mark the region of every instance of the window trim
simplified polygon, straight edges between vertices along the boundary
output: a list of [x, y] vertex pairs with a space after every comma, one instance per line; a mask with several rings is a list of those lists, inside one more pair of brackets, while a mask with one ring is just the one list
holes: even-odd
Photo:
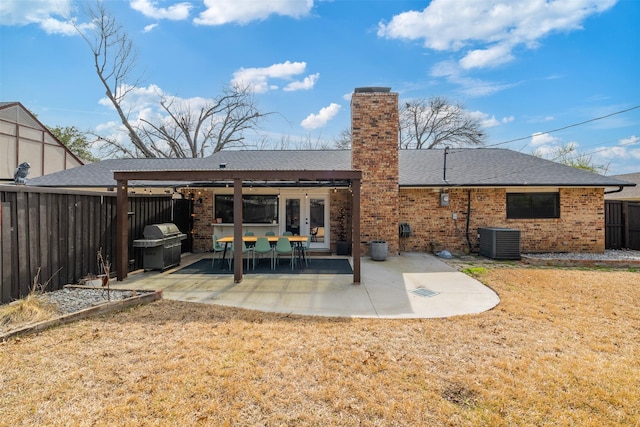
[[[556, 191], [548, 192], [510, 192], [506, 194], [506, 219], [556, 219], [560, 218], [560, 192]], [[540, 199], [553, 197], [553, 203], [544, 205], [539, 202], [546, 202]], [[522, 204], [518, 208], [516, 198], [520, 199], [521, 203], [524, 197], [527, 205]], [[538, 206], [535, 205], [537, 200]]]

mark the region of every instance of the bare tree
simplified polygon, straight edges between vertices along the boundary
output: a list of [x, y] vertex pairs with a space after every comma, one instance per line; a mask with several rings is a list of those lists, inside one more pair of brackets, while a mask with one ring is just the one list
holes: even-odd
[[429, 149], [447, 146], [457, 147], [467, 145], [483, 145], [487, 135], [482, 130], [480, 122], [469, 115], [460, 104], [452, 104], [447, 99], [440, 97], [435, 97], [428, 100], [420, 99], [404, 103], [400, 109], [400, 131], [399, 144], [401, 149]]
[[139, 136], [136, 130], [129, 120], [129, 112], [125, 112], [123, 108], [123, 102], [128, 93], [134, 90], [139, 83], [140, 78], [135, 78], [131, 75], [134, 69], [136, 61], [136, 54], [133, 42], [122, 28], [108, 12], [102, 2], [98, 2], [93, 6], [87, 6], [87, 13], [93, 25], [90, 30], [84, 30], [76, 25], [76, 29], [90, 48], [94, 57], [94, 66], [98, 77], [105, 89], [105, 94], [114, 107], [123, 125], [127, 131], [135, 150], [131, 150], [116, 141], [102, 139], [107, 143], [130, 157], [136, 157], [137, 152], [146, 157], [155, 157], [152, 151], [147, 148]]
[[248, 86], [233, 85], [224, 88], [221, 95], [196, 108], [187, 102], [172, 97], [162, 96], [160, 103], [165, 116], [155, 121], [141, 119], [140, 134], [156, 157], [198, 158], [229, 148], [246, 147], [244, 132], [257, 129], [260, 119], [272, 113], [261, 113]]
[[[260, 119], [272, 113], [260, 113], [250, 88], [236, 85], [225, 87], [220, 95], [198, 107], [175, 97], [159, 94], [159, 113], [153, 118], [131, 117], [136, 106], [126, 101], [127, 96], [137, 90], [141, 79], [132, 77], [136, 61], [134, 44], [122, 27], [118, 25], [115, 19], [99, 0], [95, 6], [89, 6], [87, 12], [93, 24], [91, 30], [76, 29], [89, 46], [93, 54], [96, 72], [129, 137], [131, 144], [119, 140], [94, 134], [108, 156], [125, 157], [162, 157], [173, 158], [202, 157], [226, 148], [246, 147], [244, 132], [257, 129]], [[125, 112], [128, 103], [132, 106]]]
[[339, 135], [334, 139], [334, 147], [338, 149], [350, 149], [351, 147], [352, 135], [350, 126], [341, 131]]

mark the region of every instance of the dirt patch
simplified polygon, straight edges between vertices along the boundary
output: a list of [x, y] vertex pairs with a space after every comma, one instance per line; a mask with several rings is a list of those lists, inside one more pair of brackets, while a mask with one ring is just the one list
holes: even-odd
[[163, 300], [117, 313], [103, 314], [0, 344], [1, 374], [0, 425], [337, 425], [341, 426], [424, 425], [636, 425], [640, 415], [640, 315], [637, 304], [640, 299], [640, 272], [536, 268], [511, 265], [478, 270], [479, 278], [499, 293], [502, 303], [487, 313], [444, 319], [395, 320], [316, 318], [271, 314], [217, 306]]

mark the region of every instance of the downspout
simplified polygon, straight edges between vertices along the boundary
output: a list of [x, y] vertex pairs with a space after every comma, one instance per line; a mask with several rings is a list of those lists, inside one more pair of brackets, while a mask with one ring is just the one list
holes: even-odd
[[473, 252], [469, 234], [470, 221], [471, 205], [471, 191], [469, 188], [467, 191], [468, 198], [467, 203], [466, 225], [465, 234], [466, 232], [466, 238], [470, 254]]

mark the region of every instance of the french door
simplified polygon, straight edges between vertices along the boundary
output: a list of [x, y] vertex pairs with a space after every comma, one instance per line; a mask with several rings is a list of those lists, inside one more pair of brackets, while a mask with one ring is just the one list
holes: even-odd
[[296, 235], [312, 235], [311, 248], [322, 249], [328, 249], [330, 244], [329, 239], [329, 212], [328, 195], [322, 194], [292, 193], [285, 196], [280, 217], [284, 219], [284, 224], [281, 224], [281, 231], [288, 231]]

